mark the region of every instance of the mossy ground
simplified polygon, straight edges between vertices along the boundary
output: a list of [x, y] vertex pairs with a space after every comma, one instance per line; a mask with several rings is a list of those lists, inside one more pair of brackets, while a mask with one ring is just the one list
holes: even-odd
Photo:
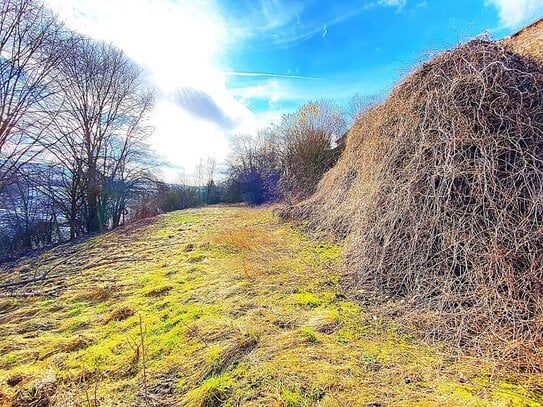
[[278, 222], [269, 209], [251, 209], [240, 207], [213, 207], [172, 213], [75, 244], [60, 247], [0, 271], [0, 281], [36, 275], [50, 269], [45, 287], [54, 286], [55, 296], [0, 299], [0, 405], [39, 405], [40, 398], [60, 406], [116, 406], [145, 405], [144, 375], [139, 318], [144, 329], [148, 405], [167, 406], [269, 405], [298, 406], [463, 405], [541, 406], [543, 378], [533, 375], [512, 374], [482, 359], [448, 357], [447, 349], [421, 343], [404, 327], [371, 316], [364, 308], [346, 297], [339, 283], [342, 271], [341, 248], [303, 235], [295, 226]]

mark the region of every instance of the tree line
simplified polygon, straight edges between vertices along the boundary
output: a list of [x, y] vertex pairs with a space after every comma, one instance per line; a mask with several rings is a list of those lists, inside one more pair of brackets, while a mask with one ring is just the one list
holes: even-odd
[[117, 227], [127, 222], [169, 211], [205, 204], [243, 202], [254, 205], [281, 200], [299, 200], [311, 195], [322, 176], [336, 161], [342, 146], [333, 143], [345, 133], [350, 122], [369, 105], [366, 99], [355, 97], [346, 111], [329, 99], [308, 103], [293, 113], [284, 115], [280, 123], [258, 131], [256, 136], [238, 135], [231, 137], [231, 153], [223, 169], [223, 181], [217, 182], [217, 163], [211, 158], [196, 167], [196, 181], [169, 185], [153, 175], [159, 162], [148, 145], [148, 138], [152, 131], [146, 121], [154, 103], [153, 91], [146, 85], [143, 70], [121, 50], [110, 44], [94, 40], [69, 30], [39, 0], [3, 0], [0, 4], [0, 260], [59, 242]]
[[281, 122], [258, 131], [256, 136], [246, 135], [236, 135], [230, 140], [231, 153], [227, 161], [226, 178], [224, 190], [224, 200], [239, 200], [254, 205], [282, 200], [289, 201], [297, 201], [308, 197], [313, 193], [325, 172], [335, 164], [344, 146], [346, 131], [365, 111], [380, 101], [379, 97], [365, 97], [356, 94], [344, 108], [332, 100], [325, 99], [314, 102], [308, 102], [292, 113], [283, 115]]
[[153, 104], [153, 92], [145, 86], [142, 70], [119, 49], [107, 43], [93, 40], [69, 30], [42, 4], [33, 0], [4, 0], [0, 7], [0, 253], [6, 255], [118, 226], [126, 221], [127, 216], [137, 216], [137, 204], [149, 191], [149, 169], [154, 163], [146, 142], [151, 129], [145, 123]]

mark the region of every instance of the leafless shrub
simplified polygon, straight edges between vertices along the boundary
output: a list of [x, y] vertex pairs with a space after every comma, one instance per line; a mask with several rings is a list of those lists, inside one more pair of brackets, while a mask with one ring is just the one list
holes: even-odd
[[283, 195], [286, 199], [304, 199], [313, 193], [323, 174], [333, 166], [337, 158], [332, 149], [332, 142], [337, 138], [343, 135], [345, 128], [344, 113], [340, 107], [331, 100], [322, 100], [307, 103], [295, 112], [284, 116], [279, 129], [283, 137], [281, 152], [281, 176], [279, 184]]
[[401, 313], [423, 328], [429, 338], [449, 339], [463, 349], [501, 357], [521, 369], [543, 370], [543, 67], [497, 43], [478, 39], [444, 53], [420, 67], [398, 85], [383, 104], [370, 110], [358, 120], [348, 135], [346, 149], [337, 165], [325, 175], [313, 197], [299, 205], [284, 211], [283, 215], [306, 218], [316, 228], [346, 237], [346, 258], [350, 271], [348, 282], [352, 288], [391, 294], [393, 298], [402, 298]]

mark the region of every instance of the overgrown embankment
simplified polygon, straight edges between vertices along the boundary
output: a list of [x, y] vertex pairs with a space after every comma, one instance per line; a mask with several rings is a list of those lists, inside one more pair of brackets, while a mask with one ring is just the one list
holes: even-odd
[[442, 54], [421, 66], [399, 84], [384, 103], [368, 111], [348, 133], [345, 151], [336, 166], [326, 174], [313, 197], [292, 209], [287, 215], [308, 219], [312, 227], [346, 237], [346, 257], [349, 271], [348, 284], [361, 291], [362, 300], [372, 290], [399, 299], [394, 309], [432, 339], [448, 339], [458, 351], [468, 350], [481, 354], [498, 356], [519, 369], [543, 370], [543, 188], [543, 66], [532, 59], [515, 53], [497, 42], [474, 40]]
[[328, 406], [363, 405], [541, 405], [543, 382], [540, 376], [511, 374], [483, 359], [451, 358], [445, 350], [413, 339], [414, 333], [390, 320], [375, 317], [363, 307], [347, 298], [338, 283], [342, 272], [341, 247], [309, 239], [291, 225], [279, 223], [268, 209], [217, 207], [171, 213], [76, 244], [60, 247], [1, 271], [1, 284], [48, 275], [45, 279], [1, 293], [40, 295], [0, 299], [0, 404], [8, 406], [121, 406], [132, 405], [189, 406], [243, 405]]

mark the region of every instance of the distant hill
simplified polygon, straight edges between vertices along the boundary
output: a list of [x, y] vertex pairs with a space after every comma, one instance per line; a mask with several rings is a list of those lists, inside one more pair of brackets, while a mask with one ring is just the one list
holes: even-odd
[[543, 17], [522, 29], [504, 40], [504, 43], [509, 46], [515, 51], [523, 55], [532, 57], [543, 63]]

